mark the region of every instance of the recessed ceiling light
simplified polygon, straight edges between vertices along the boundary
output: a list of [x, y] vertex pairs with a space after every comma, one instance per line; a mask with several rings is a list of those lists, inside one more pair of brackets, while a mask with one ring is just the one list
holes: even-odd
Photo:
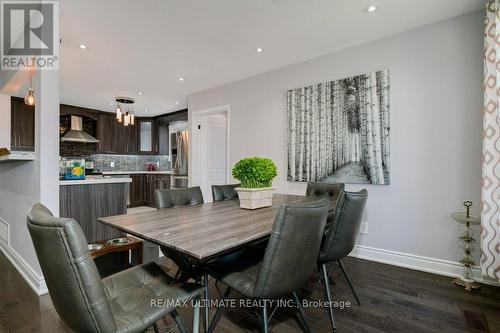
[[177, 101], [174, 103], [179, 104], [180, 104], [180, 101]]
[[180, 81], [184, 81], [184, 78], [183, 77], [179, 77], [178, 81], [179, 80]]
[[378, 8], [376, 5], [371, 5], [369, 6], [364, 9], [364, 13], [368, 14], [371, 13], [375, 12]]
[[85, 44], [81, 44], [80, 43], [79, 48], [84, 50], [88, 48], [87, 47]]
[[146, 108], [145, 113], [148, 113], [148, 110]]
[[262, 53], [263, 52], [263, 48], [259, 47], [256, 49], [257, 54], [258, 53]]
[[144, 93], [140, 91], [139, 90], [138, 95], [142, 96], [143, 94]]

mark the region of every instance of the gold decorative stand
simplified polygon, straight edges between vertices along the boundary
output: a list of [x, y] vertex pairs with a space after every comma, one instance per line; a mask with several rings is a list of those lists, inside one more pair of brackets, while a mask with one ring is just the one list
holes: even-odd
[[475, 225], [480, 223], [480, 217], [475, 215], [470, 214], [470, 209], [472, 206], [472, 201], [465, 201], [463, 204], [465, 208], [465, 213], [461, 212], [452, 213], [452, 218], [458, 222], [462, 223], [466, 226], [464, 231], [458, 240], [460, 247], [464, 252], [464, 257], [459, 261], [464, 267], [464, 274], [452, 281], [453, 283], [465, 288], [466, 291], [480, 289], [480, 285], [473, 279], [473, 269], [475, 265], [471, 255], [475, 248], [475, 239], [470, 225]]

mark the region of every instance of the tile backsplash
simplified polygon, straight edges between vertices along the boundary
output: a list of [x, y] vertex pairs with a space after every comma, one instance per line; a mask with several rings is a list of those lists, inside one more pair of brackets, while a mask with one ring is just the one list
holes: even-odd
[[[169, 155], [122, 155], [100, 154], [93, 154], [88, 159], [94, 161], [95, 168], [101, 171], [141, 171], [146, 170], [146, 164], [154, 164], [157, 170], [170, 170]], [[114, 163], [114, 167], [110, 166]]]

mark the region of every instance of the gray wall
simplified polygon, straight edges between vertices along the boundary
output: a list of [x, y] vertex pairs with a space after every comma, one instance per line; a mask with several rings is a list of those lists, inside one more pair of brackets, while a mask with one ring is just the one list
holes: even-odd
[[[271, 157], [278, 164], [279, 176], [274, 182], [280, 193], [304, 194], [306, 183], [290, 183], [286, 179], [286, 119], [285, 90], [310, 84], [343, 78], [380, 69], [389, 69], [391, 77], [391, 186], [365, 186], [369, 192], [367, 215], [369, 233], [360, 237], [358, 243], [366, 246], [428, 257], [457, 261], [460, 255], [456, 239], [461, 227], [450, 219], [450, 213], [461, 208], [461, 202], [468, 198], [474, 202], [474, 212], [478, 211], [480, 203], [481, 165], [483, 14], [479, 12], [427, 26], [232, 83], [190, 95], [188, 99], [190, 120], [193, 112], [230, 103], [230, 161], [232, 166], [238, 159], [252, 155]], [[347, 185], [347, 190], [358, 190], [364, 186]]]

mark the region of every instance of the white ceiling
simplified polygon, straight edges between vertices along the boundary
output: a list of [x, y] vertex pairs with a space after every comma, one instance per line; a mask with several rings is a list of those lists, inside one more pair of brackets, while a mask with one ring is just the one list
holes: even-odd
[[[112, 111], [110, 104], [115, 96], [133, 96], [136, 100], [136, 113], [140, 115], [154, 115], [186, 108], [186, 96], [191, 93], [237, 80], [417, 27], [481, 9], [485, 3], [480, 0], [249, 0], [61, 0], [61, 101], [64, 103]], [[379, 6], [379, 10], [369, 15], [363, 13], [363, 9], [372, 4]], [[78, 48], [81, 42], [89, 47], [85, 50]], [[256, 47], [263, 47], [264, 53], [255, 52]], [[182, 82], [178, 81], [179, 76], [186, 79]], [[145, 93], [139, 97], [138, 91]]]

